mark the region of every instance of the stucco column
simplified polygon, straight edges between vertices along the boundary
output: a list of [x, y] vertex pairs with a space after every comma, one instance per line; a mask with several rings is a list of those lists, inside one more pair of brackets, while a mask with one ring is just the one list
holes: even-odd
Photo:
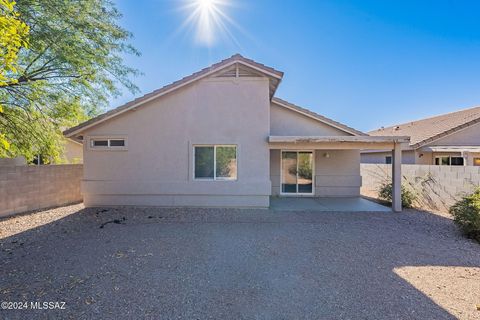
[[395, 212], [402, 212], [401, 193], [401, 182], [402, 178], [401, 171], [401, 164], [402, 160], [401, 143], [394, 143], [394, 149], [392, 152], [392, 210]]

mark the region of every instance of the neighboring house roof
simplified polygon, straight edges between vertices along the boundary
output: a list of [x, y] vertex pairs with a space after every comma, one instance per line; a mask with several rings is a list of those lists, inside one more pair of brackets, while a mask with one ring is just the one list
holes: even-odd
[[[111, 118], [119, 115], [129, 110], [136, 108], [145, 103], [166, 94], [171, 92], [191, 83], [229, 68], [235, 65], [241, 65], [254, 70], [270, 78], [270, 96], [272, 98], [283, 76], [283, 72], [277, 70], [241, 56], [240, 54], [236, 54], [228, 58], [172, 83], [127, 103], [89, 120], [69, 129], [63, 132], [65, 136], [70, 137], [88, 128], [103, 122]], [[236, 69], [237, 74], [244, 71]]]
[[383, 128], [369, 132], [370, 135], [375, 136], [385, 135], [398, 136], [410, 136], [410, 146], [415, 149], [416, 149], [434, 141], [478, 123], [480, 123], [480, 106], [476, 107], [419, 120]]
[[341, 123], [328, 118], [309, 110], [298, 106], [276, 97], [271, 100], [275, 104], [302, 114], [306, 116], [341, 130], [352, 135], [367, 136], [367, 134], [350, 127]]

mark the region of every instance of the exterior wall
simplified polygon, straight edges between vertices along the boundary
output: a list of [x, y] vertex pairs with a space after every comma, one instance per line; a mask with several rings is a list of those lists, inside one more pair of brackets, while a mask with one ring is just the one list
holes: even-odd
[[350, 136], [350, 134], [318, 121], [283, 107], [277, 105], [271, 102], [270, 121], [270, 135], [289, 136]]
[[[205, 79], [149, 102], [140, 108], [128, 112], [92, 128], [85, 132], [84, 152], [84, 179], [83, 184], [84, 202], [86, 206], [132, 205], [183, 206], [262, 207], [268, 207], [271, 188], [269, 172], [269, 151], [267, 141], [269, 133], [269, 112], [270, 108], [268, 78], [219, 78]], [[199, 181], [193, 179], [193, 148], [194, 144], [237, 144], [238, 179], [234, 181]], [[116, 136], [127, 136], [127, 151], [105, 151], [93, 150], [88, 146], [89, 136]]]
[[[446, 166], [424, 165], [402, 165], [402, 183], [417, 195], [415, 206], [421, 209], [437, 211], [448, 212], [449, 207], [463, 195], [472, 192], [474, 188], [480, 185], [480, 167], [476, 166]], [[362, 186], [361, 191], [362, 195], [375, 198], [378, 196], [378, 190], [382, 183], [387, 182], [391, 182], [391, 165], [381, 164], [361, 164]]]
[[473, 166], [474, 164], [474, 158], [480, 158], [480, 153], [468, 153], [467, 158], [466, 165]]
[[[315, 195], [323, 197], [348, 197], [360, 195], [360, 188], [362, 183], [360, 173], [360, 154], [359, 150], [316, 150], [315, 173]], [[325, 157], [328, 152], [329, 157]]]
[[82, 201], [82, 196], [80, 192], [80, 183], [82, 176], [83, 169], [82, 165], [52, 165], [30, 166], [23, 165], [19, 166], [0, 166], [0, 217], [28, 211], [80, 202]]
[[[361, 183], [360, 168], [360, 154], [358, 150], [315, 150], [315, 162], [314, 166], [315, 172], [315, 191], [314, 196], [321, 197], [346, 197], [359, 196]], [[270, 171], [272, 186], [272, 195], [279, 196], [281, 187], [280, 166], [280, 150], [270, 150]]]
[[281, 150], [276, 149], [272, 149], [271, 151], [270, 149], [270, 174], [271, 184], [272, 188], [271, 193], [273, 196], [278, 196], [280, 195], [281, 181], [281, 165], [280, 161], [281, 154]]
[[[386, 157], [388, 156], [392, 156], [392, 152], [365, 152], [365, 151], [361, 153], [361, 163], [381, 164], [385, 164], [386, 162]], [[415, 164], [416, 158], [415, 152], [412, 150], [408, 150], [406, 151], [402, 151], [402, 163], [405, 164]]]
[[415, 153], [415, 162], [411, 163], [407, 163], [410, 164], [431, 165], [435, 164], [434, 163], [434, 159], [433, 154], [432, 152], [425, 152], [416, 150]]
[[75, 164], [82, 163], [83, 161], [83, 148], [82, 144], [78, 143], [75, 142], [70, 139], [66, 139], [66, 141], [64, 147], [64, 154], [63, 156], [67, 163]]

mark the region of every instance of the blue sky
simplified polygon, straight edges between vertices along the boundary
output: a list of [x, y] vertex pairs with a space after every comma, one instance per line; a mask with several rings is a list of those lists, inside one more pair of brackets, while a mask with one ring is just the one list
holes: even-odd
[[[190, 11], [178, 9], [189, 0], [114, 0], [124, 16], [120, 24], [135, 34], [131, 42], [142, 53], [142, 57], [126, 57], [126, 62], [142, 71], [144, 75], [133, 80], [144, 94], [189, 74], [238, 52], [247, 57], [285, 72], [284, 78], [276, 94], [279, 97], [364, 131], [384, 126], [480, 105], [480, 1], [380, 1], [358, 0], [354, 1], [230, 0], [230, 4], [221, 8], [235, 23], [225, 21], [231, 36], [213, 29], [214, 43], [209, 45], [198, 42], [196, 23], [181, 29]], [[129, 93], [112, 100], [111, 107], [115, 107], [134, 98]]]

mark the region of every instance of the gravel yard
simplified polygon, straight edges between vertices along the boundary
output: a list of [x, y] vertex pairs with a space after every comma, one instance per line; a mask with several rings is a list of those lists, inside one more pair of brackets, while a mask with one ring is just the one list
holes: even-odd
[[14, 302], [65, 302], [65, 309], [35, 310], [0, 310], [0, 319], [64, 318], [69, 319], [378, 319], [480, 319], [476, 305], [480, 303], [480, 245], [462, 237], [449, 218], [412, 210], [401, 213], [370, 212], [312, 212], [217, 209], [169, 209], [147, 208], [84, 209], [82, 205], [74, 205], [8, 219], [0, 220], [0, 300]]

